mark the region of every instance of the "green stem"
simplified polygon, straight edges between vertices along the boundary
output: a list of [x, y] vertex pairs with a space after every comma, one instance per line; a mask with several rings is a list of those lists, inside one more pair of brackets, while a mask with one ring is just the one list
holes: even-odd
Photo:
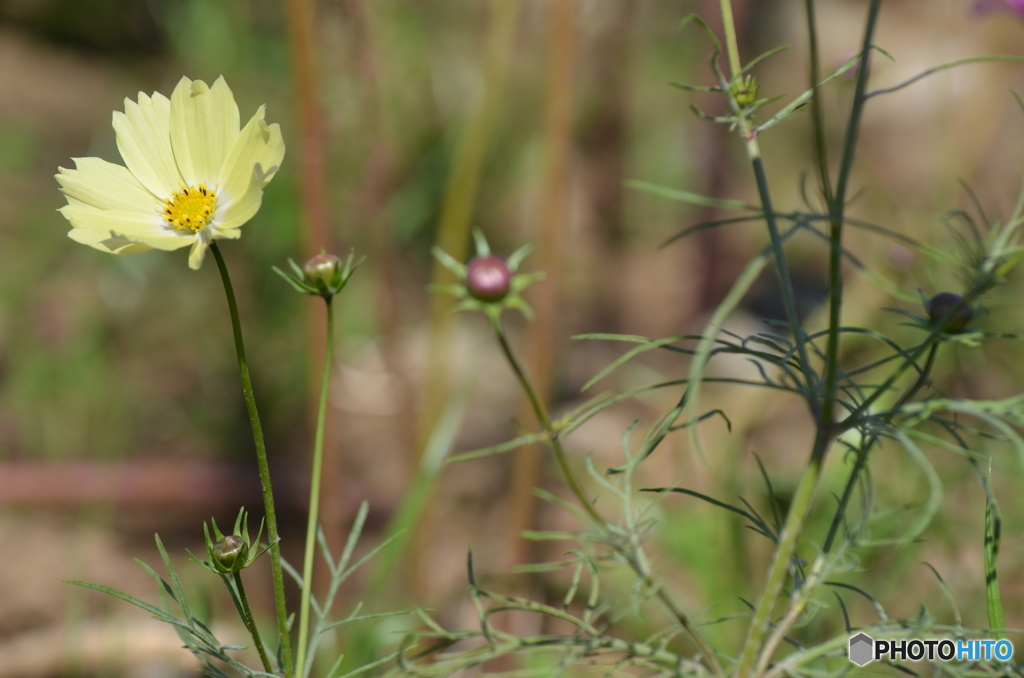
[[880, 10], [881, 0], [872, 0], [869, 6], [861, 48], [862, 54], [857, 75], [854, 94], [840, 164], [832, 208], [834, 214], [842, 215], [842, 210], [845, 206], [845, 196], [851, 174], [860, 127], [860, 122], [866, 100], [865, 92], [870, 68], [870, 57], [873, 37]]
[[[862, 55], [849, 117], [835, 190], [828, 201], [830, 228], [829, 289], [829, 321], [825, 367], [826, 372], [822, 408], [820, 412], [818, 426], [826, 430], [831, 430], [835, 421], [835, 411], [839, 366], [841, 314], [843, 296], [842, 263], [843, 228], [845, 221], [845, 197], [851, 174], [865, 101], [865, 92], [870, 60], [870, 50], [880, 8], [881, 0], [872, 0], [866, 21], [862, 44]], [[814, 101], [818, 96], [818, 91], [814, 92]]]
[[731, 87], [731, 79], [738, 77], [741, 69], [736, 41], [734, 20], [730, 0], [721, 0], [721, 8], [731, 71], [728, 82], [715, 66], [722, 89], [728, 93], [729, 103], [733, 111], [740, 136], [744, 139], [748, 157], [751, 162], [769, 234], [787, 322], [796, 347], [801, 369], [807, 381], [806, 399], [811, 409], [815, 408], [814, 394], [816, 390], [817, 376], [810, 363], [806, 338], [802, 330], [795, 300], [795, 293], [767, 181], [756, 133], [749, 116], [737, 102]]
[[305, 678], [311, 666], [315, 648], [311, 647], [307, 648], [309, 628], [309, 615], [312, 590], [312, 575], [321, 488], [324, 432], [334, 344], [334, 322], [333, 305], [330, 297], [323, 297], [326, 303], [327, 319], [327, 338], [315, 436], [310, 486], [309, 509], [303, 566], [296, 667], [296, 678]]
[[[771, 657], [765, 656], [773, 651], [773, 647], [763, 645], [772, 621], [771, 617], [781, 593], [819, 482], [826, 454], [837, 431], [834, 422], [839, 368], [838, 364], [842, 294], [842, 230], [844, 222], [845, 195], [851, 171], [864, 102], [868, 57], [881, 0], [871, 0], [863, 41], [863, 54], [839, 169], [835, 193], [830, 195], [827, 187], [831, 241], [829, 271], [829, 324], [826, 353], [824, 384], [820, 409], [816, 413], [818, 421], [814, 447], [790, 507], [760, 600], [754, 614], [742, 652], [737, 673], [738, 678], [750, 678], [757, 667], [766, 666]], [[787, 313], [807, 379], [812, 403], [817, 379], [811, 370], [791, 295], [792, 285], [777, 236], [765, 177], [755, 138], [748, 137], [747, 144], [770, 232]], [[810, 32], [814, 33], [813, 14], [808, 19]], [[822, 169], [823, 181], [827, 176], [827, 171]], [[813, 13], [812, 3], [807, 4]]]
[[820, 480], [824, 459], [832, 440], [827, 433], [819, 429], [810, 459], [793, 497], [766, 580], [764, 588], [750, 625], [747, 639], [744, 645], [737, 672], [737, 678], [751, 678], [766, 634], [771, 625], [771, 616], [784, 586], [792, 559], [796, 552], [799, 537], [811, 508], [815, 492]]
[[935, 323], [935, 327], [925, 339], [893, 372], [884, 382], [874, 389], [874, 391], [843, 420], [834, 426], [834, 430], [837, 435], [859, 424], [863, 416], [870, 412], [870, 406], [892, 387], [895, 383], [911, 366], [915, 366], [926, 350], [930, 351], [925, 370], [907, 393], [902, 397], [897, 406], [906, 403], [927, 380], [927, 376], [935, 357], [935, 351], [943, 333], [942, 328], [952, 315], [969, 302], [965, 300], [952, 309], [939, 321]]
[[[874, 446], [877, 437], [873, 435], [858, 451], [855, 465], [849, 476], [822, 549], [825, 554], [830, 552], [854, 488], [857, 479], [865, 467], [869, 450]], [[939, 344], [937, 343], [932, 346], [925, 364], [918, 378], [915, 382], [894, 405], [889, 414], [882, 418], [889, 421], [897, 414], [900, 407], [911, 400], [923, 386], [927, 383], [935, 361]]]
[[693, 642], [702, 658], [703, 662], [714, 676], [725, 676], [724, 671], [714, 651], [690, 620], [688, 615], [654, 578], [647, 568], [635, 553], [623, 553], [626, 559], [645, 587], [655, 591], [656, 596], [664, 606], [680, 625]]
[[263, 642], [256, 625], [254, 619], [244, 587], [240, 571], [233, 573], [233, 577], [243, 614], [243, 622], [253, 639], [263, 665], [266, 672], [273, 673], [273, 668], [265, 649]]
[[[854, 467], [849, 476], [822, 548], [822, 556], [831, 552], [836, 537], [857, 480], [866, 466], [869, 452], [877, 441], [877, 436], [872, 435], [858, 451]], [[786, 615], [776, 626], [761, 652], [754, 675], [759, 676], [765, 674], [772, 655], [788, 631], [796, 622], [806, 607], [808, 600], [806, 596], [798, 596], [794, 601]], [[908, 389], [887, 414], [882, 416], [883, 421], [891, 421], [899, 412], [899, 408], [913, 398], [928, 382], [935, 360], [939, 344], [935, 342], [932, 346], [925, 364], [921, 370], [918, 378]], [[821, 565], [822, 561], [819, 556], [815, 566]]]
[[734, 21], [731, 3], [731, 0], [720, 0], [720, 4], [726, 40], [726, 47], [729, 59], [730, 69], [730, 79], [739, 77], [741, 70], [741, 63], [739, 54]]
[[815, 0], [805, 0], [805, 11], [809, 42], [809, 88], [811, 95], [812, 129], [816, 163], [819, 175], [819, 183], [827, 205], [832, 203], [832, 192], [823, 113], [818, 85], [820, 78], [820, 56], [816, 26]]
[[792, 279], [775, 215], [773, 203], [758, 145], [755, 139], [750, 139], [747, 145], [771, 243], [772, 252], [788, 324], [796, 347], [801, 369], [807, 381], [806, 399], [812, 410], [816, 404], [814, 398], [817, 382], [817, 375], [811, 365], [807, 349], [807, 340], [801, 325], [795, 299], [795, 292]]
[[244, 397], [250, 420], [256, 451], [270, 547], [272, 574], [283, 667], [286, 677], [293, 676], [291, 644], [289, 635], [278, 527], [264, 438], [255, 401], [244, 345], [236, 300], [226, 265], [216, 242], [211, 242], [210, 247], [217, 262], [227, 298]]
[[864, 449], [858, 449], [854, 467], [851, 471], [846, 483], [844, 489], [821, 551], [825, 554], [830, 552], [842, 521], [857, 480], [866, 465], [869, 450], [874, 445], [874, 438], [862, 447]]
[[930, 350], [924, 366], [921, 370], [917, 380], [914, 383], [895, 404], [884, 418], [886, 421], [890, 420], [897, 414], [900, 407], [910, 401], [928, 381], [936, 358], [939, 343], [932, 343]]
[[[567, 456], [545, 406], [507, 340], [499, 319], [491, 316], [492, 327], [506, 358], [511, 366], [528, 398], [539, 423], [546, 433], [549, 444], [563, 477], [579, 503], [599, 527], [607, 524], [587, 497], [582, 486], [576, 478], [568, 462]], [[722, 676], [724, 672], [716, 654], [678, 604], [653, 577], [636, 553], [627, 550], [620, 552], [645, 586], [654, 591], [656, 596], [690, 637], [713, 675]]]
[[557, 464], [565, 480], [579, 503], [593, 520], [598, 524], [603, 524], [603, 520], [591, 501], [587, 497], [581, 485], [573, 472], [561, 443], [540, 397], [508, 342], [500, 322], [497, 318], [491, 318], [492, 328], [501, 346], [503, 352], [516, 375], [529, 400], [537, 420], [546, 433]]
[[[766, 667], [771, 659], [766, 654], [775, 650], [772, 644], [765, 645], [762, 652], [760, 647], [771, 623], [771, 615], [784, 585], [790, 562], [795, 554], [798, 539], [810, 510], [815, 490], [820, 479], [823, 461], [831, 441], [827, 428], [819, 428], [811, 458], [794, 496], [769, 573], [763, 595], [754, 616], [737, 675], [740, 678], [761, 674], [751, 672], [754, 661], [758, 667]], [[844, 491], [823, 547], [824, 554], [830, 552], [846, 506], [852, 493], [854, 483], [866, 464], [868, 450], [873, 443], [869, 443], [859, 454]], [[936, 356], [938, 344], [932, 344], [926, 363], [918, 378], [904, 394], [886, 418], [890, 419], [897, 414], [899, 406], [911, 400], [927, 382]], [[763, 654], [758, 662], [756, 658], [759, 653]]]

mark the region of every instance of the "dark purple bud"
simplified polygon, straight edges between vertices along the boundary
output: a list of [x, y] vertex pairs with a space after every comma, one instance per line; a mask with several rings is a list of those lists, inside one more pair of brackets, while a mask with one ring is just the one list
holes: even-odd
[[965, 303], [962, 296], [954, 293], [942, 292], [931, 298], [927, 304], [928, 316], [933, 325], [937, 325], [949, 316], [941, 327], [942, 331], [953, 334], [963, 331], [974, 317], [974, 310], [970, 305]]
[[488, 302], [499, 302], [509, 293], [512, 275], [505, 260], [493, 255], [473, 258], [467, 265], [466, 278], [466, 285], [471, 296], [481, 301]]

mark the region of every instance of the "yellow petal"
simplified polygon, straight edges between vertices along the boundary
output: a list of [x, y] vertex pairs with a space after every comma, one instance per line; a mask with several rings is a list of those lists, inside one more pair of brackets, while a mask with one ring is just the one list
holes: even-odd
[[208, 232], [199, 235], [195, 240], [189, 254], [189, 267], [194, 270], [198, 270], [202, 264], [212, 238]]
[[155, 92], [151, 98], [140, 92], [138, 103], [125, 98], [125, 113], [113, 112], [113, 124], [118, 148], [130, 172], [155, 196], [166, 197], [179, 188], [182, 180], [172, 151], [170, 133], [170, 101], [163, 95]]
[[240, 236], [240, 229], [224, 231], [208, 228], [201, 231], [193, 244], [189, 257], [189, 266], [194, 270], [198, 270], [202, 264], [206, 253], [212, 241], [218, 239], [238, 239]]
[[230, 148], [220, 173], [222, 193], [233, 196], [239, 196], [243, 191], [250, 190], [252, 176], [258, 163], [260, 167], [258, 187], [262, 188], [272, 179], [284, 157], [285, 148], [279, 124], [267, 125], [264, 120], [265, 106], [261, 106], [235, 140]]
[[147, 251], [153, 249], [148, 246], [130, 241], [122, 236], [117, 236], [111, 233], [104, 239], [100, 233], [98, 238], [96, 233], [82, 229], [73, 229], [67, 234], [71, 239], [104, 252], [119, 254], [126, 254]]
[[266, 144], [264, 156], [256, 165], [257, 178], [259, 179], [260, 187], [265, 187], [276, 174], [279, 169], [285, 153], [285, 147], [279, 124], [275, 123], [269, 126], [268, 131], [269, 139]]
[[[180, 234], [163, 227], [161, 219], [155, 215], [151, 216], [132, 211], [114, 210], [101, 210], [87, 205], [69, 204], [59, 210], [71, 223], [74, 228], [72, 238], [79, 242], [95, 246], [112, 239], [118, 243], [122, 241], [145, 245], [151, 248], [169, 251], [189, 245], [196, 238], [195, 234]], [[115, 250], [107, 245], [101, 249]]]
[[223, 209], [219, 215], [215, 216], [215, 228], [218, 232], [236, 230], [255, 216], [261, 205], [263, 192], [260, 186], [260, 168], [250, 171], [249, 186], [238, 195], [229, 195], [227, 191], [222, 192], [223, 196], [230, 198], [229, 202], [224, 203]]
[[149, 192], [127, 168], [98, 158], [74, 158], [76, 169], [60, 168], [56, 178], [69, 202], [75, 202], [106, 210], [125, 210], [156, 214], [160, 205], [155, 196]]
[[239, 133], [239, 112], [230, 89], [222, 77], [218, 78], [211, 89], [203, 80], [192, 81], [183, 76], [171, 96], [170, 125], [170, 137], [175, 159], [186, 185], [205, 184], [212, 187], [218, 183], [219, 173], [229, 149]]

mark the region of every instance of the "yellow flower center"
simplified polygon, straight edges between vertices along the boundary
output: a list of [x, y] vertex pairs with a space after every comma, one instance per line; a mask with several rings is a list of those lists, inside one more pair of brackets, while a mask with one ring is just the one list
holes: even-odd
[[173, 228], [198, 232], [208, 224], [214, 213], [217, 201], [216, 191], [207, 188], [204, 183], [197, 186], [189, 186], [173, 193], [170, 198], [164, 201], [163, 214], [165, 221]]

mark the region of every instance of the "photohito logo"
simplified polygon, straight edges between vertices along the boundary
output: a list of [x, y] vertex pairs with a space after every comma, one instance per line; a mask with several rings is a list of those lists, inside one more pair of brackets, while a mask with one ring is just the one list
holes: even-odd
[[1013, 655], [1013, 645], [1009, 640], [967, 639], [955, 640], [941, 639], [876, 640], [864, 633], [858, 633], [850, 638], [848, 653], [850, 661], [859, 666], [863, 666], [872, 661], [885, 658], [893, 660], [990, 661], [1009, 661]]

